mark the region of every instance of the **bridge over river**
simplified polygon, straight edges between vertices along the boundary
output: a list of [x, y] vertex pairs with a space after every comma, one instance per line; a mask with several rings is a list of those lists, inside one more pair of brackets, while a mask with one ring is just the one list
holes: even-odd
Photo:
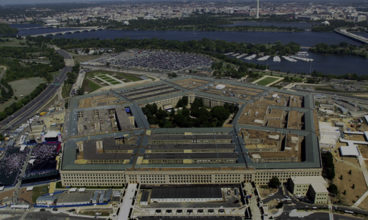
[[342, 35], [352, 39], [360, 42], [366, 44], [368, 44], [368, 39], [365, 37], [346, 31], [348, 30], [344, 28], [337, 28], [339, 29], [335, 29], [335, 32]]
[[77, 28], [70, 30], [64, 30], [53, 32], [38, 34], [29, 35], [29, 36], [33, 37], [37, 37], [44, 36], [42, 37], [52, 36], [61, 35], [72, 34], [76, 33], [89, 32], [102, 30], [105, 28], [99, 27], [80, 27], [82, 28]]

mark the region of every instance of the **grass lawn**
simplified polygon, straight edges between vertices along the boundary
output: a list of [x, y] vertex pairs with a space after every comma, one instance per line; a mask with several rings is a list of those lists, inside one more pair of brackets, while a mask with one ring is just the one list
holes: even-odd
[[9, 38], [0, 38], [0, 47], [22, 47], [26, 46], [25, 42], [27, 42], [23, 39]]
[[75, 61], [80, 63], [85, 62], [91, 60], [97, 59], [98, 58], [102, 56], [100, 55], [81, 55], [73, 54], [72, 52], [73, 57]]
[[32, 202], [35, 203], [37, 198], [40, 196], [48, 193], [48, 185], [44, 185], [46, 186], [42, 186], [34, 187], [32, 193]]
[[86, 78], [86, 80], [85, 78], [82, 85], [83, 91], [84, 91], [89, 93], [94, 91], [100, 88], [101, 88], [101, 86], [91, 80]]
[[127, 82], [134, 81], [138, 81], [142, 79], [139, 76], [132, 74], [117, 72], [106, 71], [102, 70], [97, 70], [99, 71], [94, 71], [87, 73], [88, 76], [92, 76], [96, 75], [106, 80], [114, 80], [107, 76], [103, 76], [106, 78], [101, 77], [101, 75], [111, 75], [115, 77], [120, 80]]
[[42, 83], [44, 83], [47, 81], [43, 78], [39, 77], [30, 77], [32, 78], [27, 78], [13, 81], [9, 82], [9, 84], [12, 88], [14, 92], [14, 96], [10, 99], [4, 103], [0, 104], [0, 111], [3, 111], [4, 109], [12, 104], [17, 101], [15, 98], [15, 96], [18, 100], [25, 96], [30, 94], [34, 89]]
[[276, 81], [276, 80], [280, 80], [279, 79], [278, 77], [272, 77], [268, 76], [261, 80], [256, 83], [258, 85], [264, 86]]
[[121, 80], [126, 81], [124, 80], [133, 81], [137, 81], [141, 80], [141, 78], [137, 76], [132, 74], [122, 73], [118, 73], [117, 77], [116, 75], [115, 77]]

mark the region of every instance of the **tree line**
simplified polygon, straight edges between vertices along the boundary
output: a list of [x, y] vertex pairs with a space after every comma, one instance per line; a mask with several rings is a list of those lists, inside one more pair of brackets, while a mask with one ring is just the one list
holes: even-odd
[[[246, 75], [256, 76], [256, 74], [250, 69], [258, 69], [265, 70], [266, 66], [258, 64], [248, 63], [232, 57], [225, 56], [224, 53], [231, 52], [253, 54], [286, 55], [293, 54], [300, 50], [300, 45], [294, 43], [282, 44], [279, 42], [271, 44], [257, 44], [233, 42], [229, 42], [221, 40], [213, 40], [205, 38], [201, 40], [181, 41], [157, 39], [117, 39], [110, 40], [88, 39], [81, 40], [77, 39], [65, 39], [61, 38], [57, 39], [41, 37], [36, 38], [30, 38], [34, 41], [39, 42], [49, 42], [65, 49], [82, 48], [114, 48], [116, 52], [119, 52], [134, 48], [143, 49], [161, 49], [205, 54], [218, 59], [226, 63], [230, 63], [236, 65], [233, 70], [230, 66], [213, 65], [216, 76], [226, 76], [236, 78], [240, 78]], [[227, 70], [224, 72], [220, 72], [223, 70]]]
[[12, 114], [21, 108], [25, 105], [30, 101], [39, 95], [47, 86], [45, 83], [42, 83], [33, 91], [31, 93], [20, 100], [14, 103], [7, 107], [6, 107], [4, 111], [0, 112], [0, 121], [4, 119]]
[[0, 23], [0, 36], [15, 36], [18, 32], [19, 31], [15, 28], [10, 27], [8, 24], [6, 24]]
[[[47, 48], [25, 47], [0, 47], [0, 65], [6, 66], [7, 68], [0, 81], [0, 104], [10, 99], [14, 94], [12, 87], [8, 83], [12, 81], [24, 78], [35, 77], [40, 77], [44, 78], [49, 82], [51, 82], [53, 78], [52, 73], [64, 67], [64, 61], [63, 57], [58, 54], [52, 49]], [[43, 56], [48, 58], [50, 62], [49, 64], [35, 63], [36, 62], [27, 63], [23, 62], [22, 60], [32, 59], [36, 56]]]
[[348, 55], [359, 56], [363, 57], [368, 58], [368, 46], [366, 45], [355, 45], [349, 44], [345, 42], [343, 42], [335, 45], [331, 45], [323, 43], [316, 44], [314, 47], [310, 48], [310, 51], [316, 53], [327, 54]]

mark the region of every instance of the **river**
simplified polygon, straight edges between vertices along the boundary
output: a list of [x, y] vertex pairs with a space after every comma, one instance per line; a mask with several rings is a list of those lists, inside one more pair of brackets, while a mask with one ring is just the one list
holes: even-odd
[[[335, 33], [331, 32], [244, 32], [205, 32], [183, 31], [129, 31], [107, 30], [85, 32], [72, 34], [60, 35], [54, 36], [58, 38], [66, 38], [85, 39], [90, 38], [109, 39], [122, 38], [139, 39], [156, 38], [160, 39], [184, 41], [193, 40], [199, 40], [205, 38], [237, 42], [262, 43], [267, 43], [280, 42], [284, 43], [295, 42], [305, 47], [309, 47], [318, 43], [337, 44], [341, 42], [346, 42], [351, 44], [360, 45], [360, 43]], [[293, 63], [284, 60], [280, 63], [274, 63], [271, 59], [265, 62], [258, 62], [267, 65], [273, 70], [279, 70], [287, 72], [304, 73], [309, 73], [315, 70], [319, 72], [330, 74], [345, 74], [349, 73], [364, 74], [368, 74], [368, 59], [354, 56], [325, 55], [315, 54], [311, 53], [309, 57], [314, 58], [315, 62], [309, 63], [300, 61]], [[19, 35], [24, 36], [35, 34], [49, 33], [72, 29], [41, 28], [37, 29], [27, 29], [19, 27]], [[250, 61], [254, 63], [259, 61]]]

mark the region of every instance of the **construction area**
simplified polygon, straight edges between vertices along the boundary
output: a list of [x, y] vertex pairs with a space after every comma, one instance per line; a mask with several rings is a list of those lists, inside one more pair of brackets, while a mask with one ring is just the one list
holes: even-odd
[[180, 80], [175, 80], [172, 82], [184, 88], [189, 89], [194, 89], [205, 85], [209, 83], [209, 81], [198, 79], [178, 79]]
[[116, 107], [118, 108], [99, 109], [80, 111], [78, 113], [77, 119], [78, 119], [77, 123], [78, 135], [88, 135], [102, 133], [118, 132], [119, 131], [133, 129], [135, 128], [134, 116], [130, 112], [123, 107]]
[[240, 99], [249, 100], [253, 97], [258, 95], [263, 92], [263, 90], [255, 88], [249, 88], [245, 89], [243, 88], [245, 87], [228, 84], [216, 84], [212, 83], [202, 89], [202, 91], [208, 93], [222, 96], [231, 97], [235, 97]]
[[93, 108], [101, 106], [112, 105], [119, 105], [124, 104], [124, 101], [118, 99], [117, 97], [109, 95], [110, 94], [102, 94], [104, 95], [88, 96], [87, 96], [79, 100], [78, 107], [81, 108]]
[[287, 161], [292, 162], [300, 162], [302, 159], [303, 148], [305, 148], [304, 143], [304, 137], [291, 134], [286, 135], [281, 133], [275, 132], [271, 132], [255, 130], [242, 129], [241, 134], [246, 144], [246, 148], [251, 158], [256, 162], [283, 162]]

